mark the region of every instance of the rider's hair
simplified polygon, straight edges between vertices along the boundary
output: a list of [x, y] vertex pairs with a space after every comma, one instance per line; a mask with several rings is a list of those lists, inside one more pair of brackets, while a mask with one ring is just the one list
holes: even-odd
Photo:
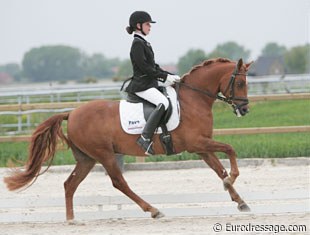
[[126, 30], [128, 33], [128, 34], [132, 34], [134, 30], [133, 27], [129, 26], [128, 27], [127, 25]]

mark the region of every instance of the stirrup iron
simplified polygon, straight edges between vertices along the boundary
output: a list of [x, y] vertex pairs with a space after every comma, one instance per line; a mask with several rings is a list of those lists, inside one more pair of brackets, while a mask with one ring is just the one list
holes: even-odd
[[152, 139], [148, 139], [144, 137], [143, 136], [142, 134], [137, 140], [136, 142], [144, 151], [145, 149], [145, 154], [148, 155], [154, 155], [154, 150], [152, 149], [153, 141], [150, 140]]

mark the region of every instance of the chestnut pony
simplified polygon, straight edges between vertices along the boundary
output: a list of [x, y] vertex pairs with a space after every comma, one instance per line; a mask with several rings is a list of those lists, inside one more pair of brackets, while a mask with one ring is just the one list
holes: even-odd
[[[73, 203], [73, 196], [77, 188], [98, 161], [106, 170], [112, 181], [113, 186], [121, 191], [135, 202], [146, 212], [150, 212], [153, 218], [158, 218], [164, 216], [160, 211], [134, 193], [127, 184], [117, 163], [115, 155], [120, 154], [143, 156], [144, 152], [136, 143], [137, 135], [126, 134], [121, 127], [119, 113], [119, 101], [96, 100], [83, 105], [68, 113], [54, 115], [39, 125], [33, 134], [29, 150], [29, 157], [25, 165], [25, 170], [15, 170], [10, 176], [3, 178], [9, 190], [14, 190], [31, 185], [40, 174], [42, 164], [48, 161], [50, 166], [55, 153], [58, 139], [64, 140], [71, 149], [76, 160], [76, 165], [73, 171], [64, 184], [66, 204], [66, 220], [74, 220]], [[233, 184], [239, 174], [235, 151], [231, 146], [212, 139], [213, 126], [212, 107], [215, 100], [219, 99], [232, 105], [236, 115], [241, 116], [245, 115], [248, 111], [247, 84], [246, 75], [251, 63], [246, 64], [240, 59], [237, 63], [223, 58], [208, 60], [196, 66], [188, 73], [183, 76], [180, 83], [176, 84], [181, 110], [181, 123], [172, 133], [173, 144], [176, 152], [186, 151], [199, 154], [204, 161], [212, 168], [223, 181], [224, 187], [229, 193], [233, 201], [237, 202], [239, 211], [246, 211], [250, 209], [234, 189]], [[231, 167], [229, 175], [215, 154], [215, 152], [224, 152], [229, 157]], [[157, 134], [154, 138], [154, 151], [159, 154], [165, 154]], [[67, 120], [67, 137], [63, 134], [61, 126], [63, 120]]]

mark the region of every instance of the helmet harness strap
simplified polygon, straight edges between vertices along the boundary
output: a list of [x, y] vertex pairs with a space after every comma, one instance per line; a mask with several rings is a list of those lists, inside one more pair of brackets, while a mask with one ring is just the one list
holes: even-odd
[[139, 24], [140, 26], [140, 30], [143, 35], [146, 36], [145, 31], [144, 33], [143, 29], [141, 21]]

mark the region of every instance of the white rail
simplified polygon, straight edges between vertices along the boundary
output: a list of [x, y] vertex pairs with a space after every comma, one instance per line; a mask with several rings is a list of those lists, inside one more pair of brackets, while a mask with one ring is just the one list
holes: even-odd
[[[0, 128], [17, 128], [17, 133], [23, 133], [23, 127], [32, 127], [31, 118], [31, 114], [36, 113], [47, 113], [66, 112], [71, 110], [76, 107], [71, 105], [69, 101], [79, 102], [83, 101], [87, 101], [95, 99], [122, 99], [125, 95], [120, 90], [122, 82], [113, 83], [112, 81], [106, 81], [95, 84], [52, 84], [26, 84], [21, 86], [0, 88], [0, 103], [1, 107], [0, 111], [0, 115], [16, 115], [18, 120], [16, 124], [0, 124]], [[272, 76], [258, 77], [248, 77], [249, 85], [249, 95], [252, 96], [271, 94], [289, 94], [293, 96], [293, 93], [310, 92], [310, 74], [302, 74], [300, 75]], [[38, 107], [38, 102], [50, 103], [65, 104], [69, 106], [55, 107], [53, 108], [48, 105]], [[24, 105], [30, 105], [32, 104], [37, 106], [30, 109], [24, 109]], [[22, 115], [27, 115], [27, 120], [24, 124], [22, 120]], [[13, 109], [7, 106], [15, 106], [18, 105], [19, 109]], [[14, 134], [14, 131], [9, 134]], [[2, 109], [6, 107], [8, 109]]]
[[[11, 103], [32, 103], [42, 99], [51, 102], [76, 101], [89, 100], [99, 98], [118, 99], [122, 97], [120, 89], [122, 82], [106, 81], [94, 84], [60, 84], [30, 84], [20, 85], [16, 87], [10, 87], [0, 88], [0, 104]], [[249, 88], [249, 95], [290, 93], [303, 92], [310, 92], [310, 74], [300, 74], [298, 75], [273, 76], [253, 77], [248, 76]]]

